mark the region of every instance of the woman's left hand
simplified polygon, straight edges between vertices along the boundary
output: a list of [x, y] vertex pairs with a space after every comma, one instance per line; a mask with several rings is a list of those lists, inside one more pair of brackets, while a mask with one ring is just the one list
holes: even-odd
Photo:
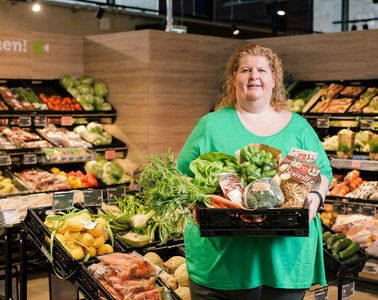
[[311, 222], [316, 215], [318, 208], [320, 204], [320, 201], [319, 196], [313, 193], [309, 193], [307, 197], [308, 201], [309, 209], [309, 222]]

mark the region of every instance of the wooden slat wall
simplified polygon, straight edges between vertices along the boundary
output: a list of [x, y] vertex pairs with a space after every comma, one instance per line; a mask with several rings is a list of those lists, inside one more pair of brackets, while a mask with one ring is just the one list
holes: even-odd
[[[16, 79], [20, 78], [29, 79], [55, 79], [66, 73], [76, 76], [81, 76], [83, 73], [83, 38], [74, 36], [28, 32], [9, 30], [0, 30], [0, 40], [6, 43], [15, 41], [23, 44], [26, 43], [25, 52], [23, 47], [21, 51], [9, 51], [7, 46], [5, 49], [3, 44], [0, 51], [0, 78]], [[43, 50], [42, 54], [36, 54], [32, 47], [37, 40], [42, 41], [42, 46], [49, 45], [49, 51]]]
[[365, 31], [355, 31], [326, 34], [319, 34], [295, 36], [247, 40], [273, 49], [278, 53], [282, 60], [285, 68], [299, 80], [339, 80], [362, 79], [369, 79], [378, 78], [378, 30], [369, 30]]

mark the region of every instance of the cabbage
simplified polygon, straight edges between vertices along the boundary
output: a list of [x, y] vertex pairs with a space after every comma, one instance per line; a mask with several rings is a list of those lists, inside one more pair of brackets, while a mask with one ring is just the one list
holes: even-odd
[[85, 170], [87, 173], [91, 173], [94, 177], [98, 178], [102, 178], [101, 177], [103, 173], [103, 167], [101, 164], [94, 160], [93, 160], [86, 162], [84, 166]]
[[103, 97], [107, 95], [108, 94], [108, 90], [105, 84], [106, 83], [100, 82], [96, 82], [94, 85], [94, 94], [97, 96]]
[[105, 140], [105, 144], [107, 145], [112, 143], [112, 136], [107, 132], [103, 132], [102, 135], [103, 136]]
[[100, 104], [98, 110], [108, 111], [112, 110], [112, 107], [109, 103], [105, 102], [101, 105]]
[[93, 84], [93, 79], [89, 76], [87, 75], [85, 75], [81, 77], [80, 78], [79, 80], [81, 84], [85, 84], [89, 86]]
[[85, 131], [86, 133], [86, 127], [84, 125], [80, 125], [76, 127], [75, 127], [73, 131], [81, 136], [84, 135]]
[[81, 94], [86, 95], [90, 94], [90, 86], [86, 84], [81, 84], [78, 89]]
[[93, 104], [94, 100], [94, 96], [91, 94], [86, 94], [88, 95], [84, 95], [84, 98], [87, 103], [96, 106]]
[[74, 80], [72, 76], [68, 74], [65, 75], [60, 78], [60, 83], [63, 87], [67, 89], [73, 87], [74, 84]]
[[104, 99], [102, 97], [98, 96], [94, 96], [94, 98], [92, 104], [97, 108], [95, 109], [99, 109], [99, 107], [101, 107], [104, 102]]
[[118, 183], [117, 179], [114, 178], [114, 177], [107, 173], [103, 173], [101, 177], [101, 180], [107, 185], [119, 184]]
[[68, 88], [67, 89], [67, 90], [73, 97], [77, 99], [80, 95], [79, 91], [75, 88], [74, 87], [70, 87]]
[[79, 80], [75, 79], [74, 82], [73, 87], [77, 89], [81, 86], [79, 85], [81, 85]]
[[98, 154], [96, 160], [96, 161], [102, 165], [103, 165], [109, 161], [105, 159], [104, 155]]
[[96, 122], [92, 122], [88, 124], [86, 128], [87, 128], [88, 132], [94, 133], [98, 133], [101, 134], [103, 130], [102, 129], [102, 124], [100, 124]]
[[356, 133], [355, 138], [355, 149], [356, 151], [360, 151], [362, 152], [364, 148], [368, 143], [370, 131], [366, 130], [367, 131], [360, 131]]
[[123, 167], [120, 164], [112, 162], [107, 162], [103, 167], [104, 173], [111, 175], [114, 178], [118, 181], [120, 179], [121, 179], [124, 173]]

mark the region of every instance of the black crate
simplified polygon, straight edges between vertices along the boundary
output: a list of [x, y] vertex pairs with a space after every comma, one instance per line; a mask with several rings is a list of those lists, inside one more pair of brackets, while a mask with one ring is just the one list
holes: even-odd
[[[331, 278], [340, 277], [348, 275], [356, 275], [361, 272], [368, 258], [364, 250], [360, 249], [357, 253], [359, 257], [358, 259], [345, 263], [343, 263], [338, 260], [324, 247], [323, 252], [324, 263], [326, 275], [327, 278]], [[337, 233], [325, 225], [323, 223], [322, 225], [324, 229], [324, 232], [329, 231], [333, 234]]]
[[[100, 261], [96, 258], [95, 258], [80, 264], [80, 268], [77, 276], [74, 281], [74, 284], [77, 288], [87, 299], [94, 300], [99, 300], [99, 293], [101, 293], [105, 298], [111, 300], [115, 300], [110, 294], [91, 273], [87, 268], [94, 263], [98, 263]], [[170, 297], [173, 300], [181, 300], [181, 298], [168, 286], [165, 283], [159, 276], [156, 281], [159, 285], [165, 288], [169, 291]]]
[[32, 80], [26, 79], [22, 81], [24, 81], [25, 85], [31, 88], [35, 94], [39, 97], [39, 94], [43, 93], [47, 96], [51, 96], [56, 95], [54, 96], [69, 97], [73, 97], [59, 84], [59, 80]]
[[280, 208], [258, 209], [253, 210], [249, 209], [244, 210], [237, 208], [209, 208], [201, 206], [199, 212], [200, 237], [218, 237], [241, 236], [263, 236], [267, 237], [280, 236], [289, 236], [304, 237], [309, 236], [309, 215], [308, 208]]
[[[55, 272], [60, 276], [66, 278], [78, 269], [79, 263], [83, 261], [83, 259], [79, 260], [74, 259], [64, 247], [57, 239], [54, 239], [53, 248], [53, 258], [50, 254], [50, 244], [47, 242], [46, 237], [50, 237], [51, 233], [44, 223], [45, 217], [47, 216], [46, 212], [51, 211], [52, 207], [50, 205], [49, 207], [41, 208], [28, 209], [28, 212], [22, 225], [25, 232], [31, 236], [33, 241], [36, 245], [43, 253], [52, 264]], [[115, 240], [114, 249], [115, 253], [123, 250], [122, 249]], [[82, 209], [84, 208], [81, 204], [75, 204], [75, 208]], [[77, 271], [70, 279], [71, 280], [77, 275]]]

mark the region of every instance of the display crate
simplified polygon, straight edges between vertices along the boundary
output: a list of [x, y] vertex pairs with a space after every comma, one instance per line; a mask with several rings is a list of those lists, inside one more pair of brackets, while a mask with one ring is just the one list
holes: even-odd
[[[79, 264], [84, 259], [78, 260], [74, 259], [64, 247], [57, 239], [54, 239], [53, 248], [53, 257], [51, 257], [50, 250], [50, 244], [45, 237], [50, 237], [51, 233], [49, 229], [45, 226], [44, 222], [47, 212], [51, 212], [52, 207], [50, 205], [49, 207], [29, 209], [26, 217], [22, 225], [25, 232], [31, 236], [33, 241], [36, 245], [43, 253], [52, 264], [55, 272], [60, 276], [66, 278], [78, 270]], [[114, 247], [114, 251], [117, 252], [122, 251], [122, 249], [115, 240]], [[81, 209], [85, 208], [80, 204], [75, 204], [74, 208]], [[72, 280], [77, 274], [70, 277]], [[106, 243], [110, 243], [109, 239]]]
[[209, 208], [202, 206], [199, 207], [199, 217], [200, 237], [253, 236], [289, 236], [304, 237], [309, 236], [309, 213], [307, 205], [303, 208], [285, 208], [253, 209], [247, 209], [243, 210], [238, 208]]
[[[325, 270], [327, 278], [332, 278], [350, 275], [355, 275], [361, 272], [368, 258], [364, 250], [360, 249], [357, 253], [359, 257], [358, 259], [345, 263], [343, 263], [337, 259], [325, 248], [323, 248], [323, 254]], [[332, 234], [337, 233], [325, 225], [322, 224], [324, 231], [330, 231]]]
[[[100, 299], [100, 293], [105, 297], [103, 298], [110, 300], [114, 300], [114, 298], [91, 273], [88, 269], [89, 266], [95, 263], [97, 263], [100, 261], [96, 258], [80, 264], [80, 268], [77, 276], [74, 281], [74, 284], [81, 293], [88, 299], [92, 300], [96, 300]], [[156, 281], [159, 286], [164, 287], [169, 294], [171, 300], [182, 300], [159, 276]]]

